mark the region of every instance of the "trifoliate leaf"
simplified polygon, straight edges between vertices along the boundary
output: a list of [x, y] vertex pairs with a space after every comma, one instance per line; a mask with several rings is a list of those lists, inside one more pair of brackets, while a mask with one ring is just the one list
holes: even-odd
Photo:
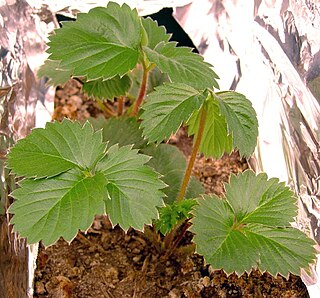
[[103, 80], [102, 78], [90, 81], [85, 82], [82, 87], [85, 92], [90, 96], [103, 100], [113, 100], [114, 97], [122, 96], [126, 95], [131, 85], [131, 79], [126, 75], [121, 78], [118, 76], [112, 78], [108, 80]]
[[12, 169], [15, 174], [32, 178], [52, 177], [73, 168], [79, 167], [83, 169], [93, 169], [96, 163], [105, 154], [106, 145], [102, 143], [102, 137], [101, 132], [94, 132], [92, 126], [87, 121], [83, 126], [76, 122], [72, 122], [66, 119], [62, 122], [47, 123], [45, 129], [41, 128], [34, 129], [31, 134], [17, 142], [8, 155], [8, 167]]
[[[161, 181], [162, 180], [169, 186], [162, 190], [167, 195], [164, 199], [165, 203], [172, 204], [176, 199], [178, 195], [185, 171], [186, 167], [186, 160], [182, 153], [174, 146], [167, 144], [161, 144], [158, 146], [150, 146], [142, 150], [143, 153], [152, 156], [151, 160], [147, 163], [159, 173], [162, 175]], [[195, 177], [191, 177], [190, 183], [189, 183], [185, 197], [189, 199], [198, 197], [200, 194], [204, 193], [204, 189], [199, 181]]]
[[140, 149], [146, 146], [147, 142], [142, 135], [142, 130], [137, 122], [136, 118], [129, 118], [123, 117], [115, 118], [113, 117], [105, 120], [104, 116], [99, 118], [90, 118], [89, 121], [93, 126], [95, 130], [102, 129], [102, 133], [103, 141], [108, 143], [108, 147], [111, 147], [113, 145], [118, 144], [120, 147], [128, 145], [133, 145], [133, 149]]
[[193, 111], [199, 108], [206, 98], [198, 91], [188, 85], [175, 83], [170, 84], [166, 84], [157, 88], [155, 92], [150, 93], [147, 97], [146, 103], [142, 106], [143, 112], [141, 115], [141, 119], [143, 119], [141, 126], [143, 128], [144, 134], [149, 140], [151, 142], [160, 142], [167, 138], [169, 138], [171, 134], [177, 131], [181, 124], [189, 118]]
[[187, 199], [180, 202], [175, 202], [159, 209], [159, 218], [155, 223], [156, 229], [158, 230], [164, 235], [171, 231], [177, 224], [179, 222], [185, 219], [191, 218], [191, 214], [190, 213], [193, 207], [197, 204], [196, 200], [192, 199]]
[[203, 61], [203, 59], [200, 55], [193, 53], [191, 48], [183, 47], [177, 47], [177, 42], [161, 42], [156, 46], [154, 50], [144, 46], [143, 48], [149, 60], [157, 65], [162, 72], [167, 73], [173, 82], [186, 84], [198, 90], [203, 90], [207, 88], [220, 88], [216, 80], [218, 77], [212, 69], [210, 64]]
[[38, 77], [48, 77], [49, 79], [48, 84], [51, 84], [55, 86], [66, 83], [70, 78], [73, 71], [64, 69], [63, 70], [60, 66], [60, 61], [47, 59], [44, 63], [45, 64], [41, 65], [37, 73]]
[[268, 180], [265, 174], [256, 175], [249, 170], [236, 177], [232, 176], [230, 183], [226, 188], [226, 198], [222, 200], [215, 195], [207, 196], [198, 200], [198, 204], [194, 209], [191, 230], [195, 233], [194, 241], [197, 246], [197, 252], [203, 255], [206, 261], [215, 268], [222, 268], [228, 273], [235, 272], [240, 275], [245, 272], [250, 272], [252, 268], [257, 268], [263, 271], [267, 270], [273, 275], [279, 274], [286, 276], [291, 272], [295, 274], [300, 274], [300, 268], [306, 268], [315, 258], [315, 251], [313, 247], [313, 241], [300, 231], [291, 227], [290, 223], [297, 210], [296, 201], [293, 197], [293, 193], [283, 184], [274, 179]]
[[105, 192], [104, 188], [106, 183], [104, 175], [99, 172], [92, 176], [86, 175], [77, 169], [75, 169], [49, 179], [37, 179], [39, 180], [26, 179], [21, 182], [20, 187], [11, 194], [16, 200], [9, 208], [9, 212], [14, 214], [11, 223], [14, 224], [14, 230], [18, 232], [23, 237], [27, 238], [29, 244], [35, 243], [42, 240], [45, 245], [50, 245], [54, 243], [61, 237], [70, 242], [76, 235], [79, 229], [84, 231], [88, 229], [92, 223], [95, 215], [104, 213], [104, 208], [103, 196]]
[[163, 205], [162, 198], [165, 195], [159, 190], [167, 186], [158, 178], [159, 174], [155, 172], [149, 167], [144, 164], [148, 161], [150, 157], [141, 154], [137, 154], [137, 150], [132, 150], [130, 146], [126, 146], [119, 148], [116, 144], [108, 150], [106, 157], [99, 162], [98, 166], [98, 170], [102, 172], [107, 180], [107, 187], [108, 197], [105, 198], [106, 209], [111, 221], [114, 225], [119, 224], [122, 228], [126, 230], [131, 227], [142, 230], [144, 225], [152, 222], [152, 219], [158, 218], [157, 206]]
[[252, 154], [255, 148], [257, 140], [258, 132], [258, 123], [255, 110], [254, 110], [250, 101], [243, 95], [239, 93], [231, 91], [227, 91], [225, 92], [219, 92], [216, 94], [219, 101], [221, 114], [225, 117], [228, 125], [228, 130], [231, 135], [232, 133], [233, 142], [234, 146], [239, 149], [239, 153], [243, 156], [248, 157]]
[[145, 45], [149, 48], [153, 50], [160, 42], [168, 42], [171, 37], [171, 34], [167, 34], [166, 32], [166, 28], [163, 26], [159, 26], [157, 22], [148, 17], [149, 18], [143, 18], [141, 19], [142, 23], [143, 26], [146, 31], [148, 38], [148, 43]]
[[67, 22], [63, 23], [63, 27], [55, 31], [56, 34], [50, 37], [48, 53], [50, 53], [50, 59], [55, 60], [61, 60], [60, 66], [64, 69], [72, 69], [73, 76], [83, 76], [91, 80], [100, 78], [109, 79], [117, 75], [122, 76], [132, 69], [137, 63], [140, 51], [141, 33], [141, 23], [136, 10], [132, 10], [128, 5], [124, 4], [120, 7], [117, 3], [109, 2], [107, 7], [97, 7], [91, 10], [87, 13], [78, 13], [76, 22]]
[[[232, 140], [232, 136], [228, 134], [226, 121], [225, 117], [221, 116], [218, 104], [212, 97], [209, 97], [206, 102], [204, 107], [206, 111], [206, 118], [204, 130], [199, 149], [199, 152], [207, 156], [219, 158], [225, 153], [229, 153], [233, 150]], [[187, 122], [189, 135], [194, 135], [194, 141], [197, 137], [200, 124], [200, 110], [196, 110]]]

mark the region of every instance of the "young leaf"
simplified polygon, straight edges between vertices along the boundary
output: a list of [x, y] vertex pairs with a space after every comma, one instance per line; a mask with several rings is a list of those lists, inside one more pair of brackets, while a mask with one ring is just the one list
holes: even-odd
[[205, 98], [203, 94], [189, 86], [184, 84], [174, 83], [166, 84], [157, 88], [155, 92], [150, 93], [147, 97], [146, 103], [142, 106], [143, 112], [140, 118], [144, 120], [141, 125], [145, 134], [150, 142], [160, 142], [167, 138], [169, 138], [172, 133], [176, 132], [182, 123], [188, 119], [194, 110], [200, 108], [201, 104], [204, 102]]
[[216, 94], [219, 101], [220, 109], [221, 113], [226, 119], [228, 126], [228, 132], [232, 135], [234, 146], [238, 148], [240, 155], [248, 157], [252, 154], [255, 148], [257, 140], [258, 132], [258, 123], [255, 110], [254, 110], [250, 101], [243, 95], [239, 93], [231, 91], [227, 91], [225, 92], [219, 92]]
[[101, 132], [94, 132], [92, 126], [87, 121], [83, 126], [76, 122], [72, 122], [66, 119], [60, 123], [60, 122], [47, 123], [45, 129], [41, 128], [34, 129], [30, 135], [25, 138], [18, 141], [8, 155], [8, 167], [12, 169], [15, 174], [32, 178], [36, 178], [51, 177], [67, 171], [73, 168], [79, 167], [83, 169], [93, 169], [96, 163], [105, 154], [106, 145], [102, 143], [102, 137]]
[[196, 200], [192, 199], [188, 199], [180, 202], [175, 202], [172, 204], [164, 206], [166, 207], [159, 208], [159, 218], [155, 223], [156, 228], [164, 235], [171, 231], [176, 225], [179, 221], [189, 218], [191, 218], [191, 213], [190, 213], [193, 207], [197, 204]]
[[212, 69], [210, 64], [203, 61], [203, 58], [199, 55], [191, 51], [191, 48], [183, 47], [177, 47], [177, 42], [161, 42], [153, 49], [146, 47], [143, 48], [149, 60], [157, 65], [162, 72], [167, 73], [173, 82], [186, 84], [198, 90], [203, 90], [207, 88], [220, 88], [216, 80], [218, 77]]
[[[142, 150], [143, 153], [152, 156], [151, 160], [148, 163], [148, 165], [155, 169], [159, 173], [162, 175], [162, 181], [168, 185], [163, 191], [166, 196], [164, 199], [165, 203], [169, 204], [173, 204], [175, 201], [179, 192], [186, 166], [186, 159], [179, 150], [179, 149], [174, 146], [166, 144], [161, 144], [158, 146], [150, 146]], [[185, 197], [189, 199], [198, 197], [200, 194], [204, 193], [204, 189], [199, 181], [195, 177], [191, 177]]]
[[163, 26], [159, 26], [157, 22], [148, 17], [149, 18], [143, 18], [141, 19], [142, 23], [143, 26], [146, 31], [148, 38], [148, 43], [145, 45], [149, 48], [153, 50], [160, 42], [168, 42], [171, 37], [171, 34], [167, 34], [166, 32], [166, 28]]
[[137, 150], [132, 150], [130, 146], [126, 146], [119, 148], [116, 144], [109, 149], [105, 158], [100, 161], [97, 167], [105, 176], [107, 183], [106, 188], [109, 196], [105, 198], [106, 209], [111, 221], [114, 225], [119, 224], [122, 228], [126, 230], [131, 227], [142, 230], [144, 225], [152, 222], [153, 219], [158, 217], [157, 206], [163, 205], [162, 198], [165, 195], [159, 190], [166, 186], [159, 178], [157, 173], [144, 164], [149, 160], [149, 157], [141, 154], [137, 154]]
[[60, 61], [47, 59], [44, 63], [45, 64], [41, 65], [37, 73], [38, 77], [48, 77], [49, 79], [48, 83], [53, 85], [55, 86], [66, 83], [70, 78], [71, 76], [72, 71], [70, 70], [62, 69], [60, 66]]
[[72, 69], [73, 76], [84, 76], [91, 80], [100, 78], [109, 79], [117, 75], [122, 76], [132, 69], [137, 63], [140, 51], [139, 49], [141, 40], [141, 23], [136, 10], [132, 10], [128, 5], [124, 4], [120, 7], [117, 3], [109, 2], [107, 7], [97, 7], [91, 10], [87, 14], [79, 13], [76, 22], [63, 22], [63, 27], [56, 30], [56, 34], [50, 37], [48, 53], [51, 53], [50, 59], [55, 60], [61, 60], [60, 66], [64, 69]]
[[29, 244], [42, 240], [45, 245], [50, 245], [54, 243], [61, 237], [70, 242], [76, 235], [79, 229], [84, 231], [88, 229], [92, 223], [95, 215], [104, 213], [104, 207], [103, 196], [105, 192], [104, 188], [106, 183], [105, 178], [100, 172], [90, 177], [81, 172], [77, 168], [66, 173], [54, 177], [50, 179], [37, 179], [39, 180], [26, 179], [21, 182], [20, 187], [11, 194], [16, 200], [9, 208], [9, 212], [14, 214], [11, 223], [14, 224], [14, 230], [18, 232], [23, 237], [27, 237]]
[[313, 247], [313, 241], [300, 231], [291, 227], [290, 223], [295, 215], [297, 207], [291, 191], [276, 179], [268, 180], [265, 174], [256, 175], [249, 170], [236, 177], [232, 176], [229, 184], [226, 188], [226, 197], [223, 201], [214, 195], [208, 196], [198, 200], [198, 205], [195, 207], [192, 230], [196, 234], [193, 241], [196, 243], [198, 252], [215, 268], [222, 268], [228, 273], [235, 272], [240, 275], [244, 272], [250, 272], [252, 268], [258, 268], [263, 271], [268, 270], [272, 275], [280, 274], [286, 277], [289, 273], [300, 274], [300, 268], [307, 268], [315, 257], [315, 251]]
[[97, 119], [93, 118], [88, 119], [96, 131], [97, 130], [102, 129], [102, 133], [103, 141], [108, 143], [108, 147], [111, 147], [113, 145], [118, 144], [120, 147], [128, 145], [132, 145], [134, 149], [140, 149], [146, 146], [147, 142], [142, 135], [142, 131], [140, 128], [138, 123], [135, 118], [127, 118], [125, 117], [115, 118], [114, 117], [107, 119], [103, 117], [97, 118]]
[[[226, 121], [225, 117], [221, 116], [218, 104], [210, 95], [205, 104], [206, 114], [207, 115], [204, 130], [199, 149], [199, 152], [207, 156], [219, 158], [225, 153], [230, 153], [233, 149], [232, 136], [228, 134]], [[200, 122], [200, 110], [196, 110], [187, 122], [189, 135], [195, 135], [193, 139], [196, 139], [199, 128]]]
[[83, 90], [90, 96], [103, 100], [107, 100], [107, 99], [111, 100], [115, 97], [121, 96], [126, 94], [130, 88], [131, 84], [130, 78], [126, 75], [121, 78], [118, 76], [112, 78], [108, 80], [103, 80], [102, 78], [90, 81], [85, 82], [83, 85]]

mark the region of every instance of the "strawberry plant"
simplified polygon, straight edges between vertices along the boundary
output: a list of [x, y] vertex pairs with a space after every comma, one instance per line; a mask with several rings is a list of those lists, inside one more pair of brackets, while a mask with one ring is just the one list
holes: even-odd
[[[188, 48], [178, 48], [164, 29], [148, 18], [142, 18], [128, 6], [109, 2], [108, 6], [95, 8], [85, 14], [79, 14], [76, 22], [66, 23], [50, 37], [48, 52], [50, 56], [40, 73], [49, 77], [53, 84], [64, 83], [70, 76], [82, 80], [84, 90], [101, 102], [117, 99], [119, 103], [136, 93], [136, 98], [126, 112], [122, 109], [118, 112], [119, 118], [95, 119], [83, 123], [68, 121], [48, 123], [44, 129], [34, 129], [30, 135], [15, 144], [8, 155], [8, 166], [18, 177], [24, 177], [19, 183], [21, 187], [11, 193], [15, 200], [8, 211], [13, 214], [11, 222], [16, 230], [32, 244], [41, 240], [46, 245], [51, 245], [61, 237], [71, 242], [79, 230], [88, 230], [96, 214], [107, 214], [114, 225], [119, 224], [125, 231], [130, 227], [142, 230], [145, 225], [154, 223], [158, 230], [165, 235], [165, 250], [175, 249], [178, 230], [187, 220], [193, 233], [198, 252], [214, 267], [241, 274], [254, 268], [286, 276], [290, 272], [299, 274], [301, 268], [307, 268], [315, 256], [313, 241], [300, 231], [290, 226], [297, 212], [296, 199], [290, 189], [276, 179], [270, 179], [263, 173], [257, 175], [250, 171], [231, 177], [224, 199], [212, 195], [200, 195], [203, 190], [190, 175], [198, 152], [209, 157], [221, 157], [225, 152], [229, 153], [236, 148], [241, 156], [249, 157], [255, 148], [258, 131], [256, 115], [250, 101], [243, 95], [233, 91], [218, 92], [217, 76], [210, 65]], [[176, 149], [166, 144], [161, 144], [177, 131], [182, 124], [186, 126], [189, 134], [194, 136], [193, 150], [187, 165]], [[151, 77], [156, 77], [154, 84], [150, 87]]]

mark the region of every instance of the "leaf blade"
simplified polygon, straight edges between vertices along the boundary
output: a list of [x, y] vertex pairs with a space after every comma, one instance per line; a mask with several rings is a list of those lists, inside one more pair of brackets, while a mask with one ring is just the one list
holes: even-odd
[[32, 178], [52, 177], [61, 173], [77, 167], [92, 169], [97, 161], [104, 155], [106, 145], [102, 143], [102, 139], [101, 132], [94, 132], [92, 127], [87, 121], [83, 126], [76, 122], [72, 122], [66, 119], [60, 122], [47, 123], [45, 129], [40, 128], [34, 129], [30, 135], [25, 138], [18, 141], [8, 155], [8, 167], [12, 169], [15, 174]]
[[160, 142], [167, 138], [169, 138], [172, 133], [176, 132], [182, 123], [188, 119], [194, 110], [199, 108], [204, 101], [204, 96], [198, 91], [188, 85], [175, 83], [171, 83], [159, 87], [153, 92], [148, 95], [145, 103], [142, 107], [143, 111], [140, 118], [144, 120], [141, 125], [145, 135], [149, 140], [151, 142]]
[[143, 48], [149, 60], [157, 65], [161, 71], [168, 74], [173, 82], [180, 83], [184, 83], [198, 90], [203, 90], [207, 88], [220, 88], [216, 80], [218, 77], [212, 69], [210, 64], [203, 61], [203, 58], [199, 55], [191, 52], [191, 48], [183, 47], [176, 47], [177, 43], [175, 42], [161, 42], [153, 49], [146, 47]]
[[105, 198], [106, 209], [112, 223], [119, 224], [122, 228], [126, 230], [130, 227], [142, 230], [144, 225], [152, 222], [153, 219], [158, 217], [158, 212], [156, 207], [162, 205], [162, 197], [164, 196], [161, 190], [165, 185], [159, 178], [157, 173], [144, 164], [149, 160], [149, 157], [141, 154], [137, 154], [137, 150], [131, 148], [131, 146], [124, 146], [120, 148], [116, 145], [110, 147], [105, 158], [99, 162], [98, 169], [104, 174], [107, 181], [107, 186], [108, 198]]
[[239, 93], [232, 91], [227, 91], [223, 92], [219, 92], [216, 94], [219, 102], [221, 114], [225, 117], [228, 125], [228, 132], [232, 135], [234, 146], [238, 148], [240, 155], [248, 157], [252, 154], [255, 148], [257, 140], [258, 134], [258, 122], [255, 110], [254, 110], [250, 101], [243, 95]]
[[79, 229], [84, 231], [88, 229], [92, 223], [95, 215], [104, 213], [104, 208], [103, 199], [105, 180], [104, 176], [98, 173], [91, 177], [87, 177], [77, 170], [70, 171], [50, 179], [40, 179], [38, 180], [26, 179], [21, 182], [21, 187], [13, 192], [12, 195], [16, 200], [9, 208], [9, 212], [14, 214], [11, 223], [14, 224], [14, 228], [22, 236], [27, 238], [29, 244], [42, 240], [45, 245], [50, 245], [54, 243], [61, 237], [70, 242], [76, 235]]
[[122, 76], [134, 67], [138, 61], [141, 38], [141, 25], [139, 17], [136, 10], [132, 10], [129, 6], [125, 4], [120, 7], [117, 3], [109, 2], [107, 7], [97, 7], [91, 10], [87, 14], [79, 13], [76, 22], [65, 22], [62, 28], [55, 30], [56, 34], [50, 37], [48, 53], [52, 54], [48, 57], [53, 60], [61, 60], [61, 68], [71, 69], [74, 76], [84, 76], [91, 80], [101, 78], [106, 79], [110, 79], [117, 75]]

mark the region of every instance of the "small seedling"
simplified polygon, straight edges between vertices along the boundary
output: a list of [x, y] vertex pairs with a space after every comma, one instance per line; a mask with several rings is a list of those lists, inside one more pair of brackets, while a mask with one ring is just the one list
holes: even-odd
[[[197, 154], [201, 153], [208, 157], [221, 157], [225, 152], [229, 153], [236, 148], [241, 156], [249, 157], [255, 148], [258, 132], [257, 118], [250, 101], [243, 95], [233, 91], [218, 92], [217, 76], [210, 65], [188, 48], [178, 48], [164, 29], [148, 18], [142, 18], [128, 6], [109, 2], [108, 6], [95, 8], [85, 14], [78, 14], [78, 21], [66, 23], [51, 36], [48, 45], [49, 59], [42, 68], [41, 73], [49, 77], [54, 84], [64, 83], [70, 77], [81, 79], [84, 84], [83, 89], [101, 101], [117, 99], [119, 103], [138, 94], [127, 114], [135, 118], [123, 118], [124, 110], [117, 112], [123, 117], [104, 120], [92, 120], [83, 124], [67, 121], [48, 123], [44, 129], [34, 129], [30, 135], [16, 143], [8, 155], [8, 167], [18, 176], [23, 176], [20, 187], [11, 194], [15, 200], [8, 211], [13, 214], [11, 222], [18, 233], [32, 243], [42, 240], [45, 245], [51, 245], [61, 237], [71, 242], [79, 230], [88, 230], [96, 214], [107, 214], [114, 225], [119, 224], [125, 231], [130, 227], [142, 230], [144, 225], [153, 223], [165, 235], [165, 250], [175, 248], [177, 241], [176, 232], [187, 218], [191, 227], [198, 252], [215, 268], [222, 268], [228, 273], [235, 272], [241, 274], [254, 268], [285, 276], [291, 272], [299, 275], [301, 267], [306, 269], [315, 258], [314, 242], [300, 231], [290, 226], [297, 212], [296, 199], [288, 187], [273, 178], [269, 180], [264, 173], [257, 175], [250, 171], [231, 177], [230, 184], [226, 184], [225, 198], [219, 198], [214, 195], [200, 196], [201, 189], [195, 181], [189, 180]], [[185, 162], [173, 147], [162, 143], [178, 130], [183, 123], [187, 127], [189, 135], [194, 135], [194, 143], [191, 155], [185, 171], [181, 170]], [[158, 74], [157, 87], [148, 85], [149, 75]]]

